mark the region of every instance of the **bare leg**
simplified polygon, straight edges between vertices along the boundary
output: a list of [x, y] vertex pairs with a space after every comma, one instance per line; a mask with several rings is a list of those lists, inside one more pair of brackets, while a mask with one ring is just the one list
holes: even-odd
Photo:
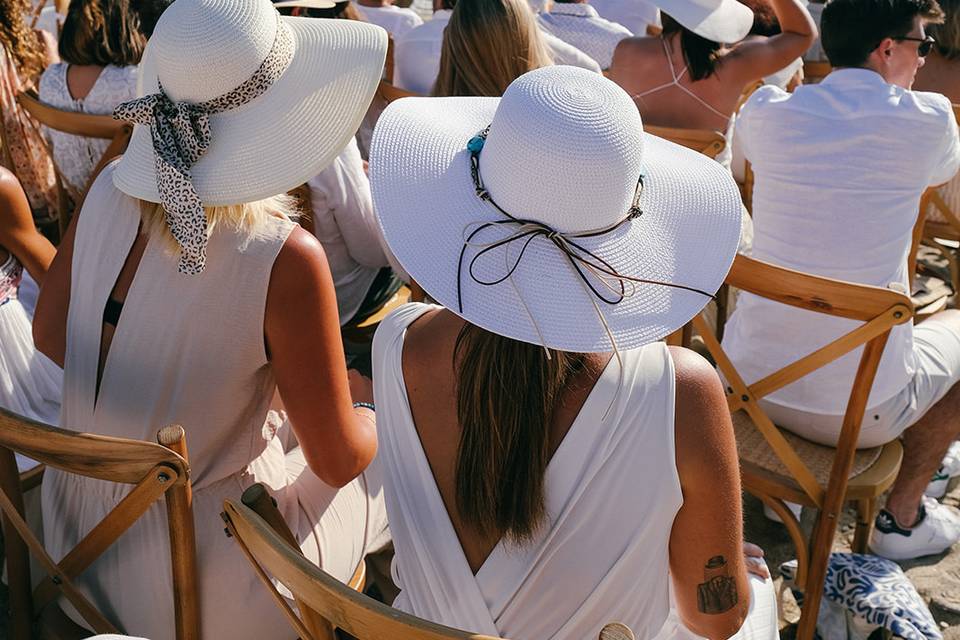
[[[939, 468], [950, 444], [960, 436], [960, 384], [955, 384], [940, 401], [935, 404], [922, 418], [904, 432], [903, 439], [904, 457], [901, 469], [888, 497], [886, 508], [896, 519], [901, 526], [908, 527], [916, 522], [922, 495], [935, 471]], [[943, 311], [926, 322], [946, 322], [952, 324], [960, 334], [960, 310]]]

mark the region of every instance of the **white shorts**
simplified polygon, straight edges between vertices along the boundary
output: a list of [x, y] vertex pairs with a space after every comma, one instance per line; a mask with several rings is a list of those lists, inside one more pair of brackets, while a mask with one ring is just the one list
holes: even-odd
[[[893, 441], [925, 415], [928, 410], [941, 400], [960, 378], [960, 328], [953, 322], [939, 320], [934, 316], [915, 326], [913, 331], [916, 371], [911, 381], [901, 392], [877, 406], [866, 409], [857, 444], [857, 448], [870, 448]], [[758, 402], [776, 424], [806, 439], [830, 446], [835, 446], [842, 427], [843, 415], [828, 415], [813, 413], [785, 406], [763, 399]]]

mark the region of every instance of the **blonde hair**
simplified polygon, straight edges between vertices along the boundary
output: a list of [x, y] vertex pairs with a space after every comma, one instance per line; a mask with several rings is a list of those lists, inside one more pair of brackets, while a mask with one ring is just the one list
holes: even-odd
[[[208, 237], [220, 225], [224, 225], [231, 229], [246, 235], [251, 235], [260, 228], [272, 217], [278, 217], [290, 220], [298, 219], [299, 212], [294, 198], [286, 195], [279, 195], [254, 202], [223, 206], [205, 207]], [[143, 232], [151, 237], [156, 236], [163, 239], [168, 250], [175, 252], [180, 249], [166, 221], [166, 213], [161, 203], [141, 201], [141, 219]]]
[[476, 96], [499, 97], [513, 80], [529, 71], [553, 64], [534, 17], [526, 0], [458, 0], [444, 33], [439, 70], [432, 96]]

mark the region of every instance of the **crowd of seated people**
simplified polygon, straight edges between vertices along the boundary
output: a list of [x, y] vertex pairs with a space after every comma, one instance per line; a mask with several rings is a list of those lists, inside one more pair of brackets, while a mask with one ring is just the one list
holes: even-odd
[[[708, 360], [662, 340], [701, 313], [723, 283], [751, 224], [727, 159], [709, 157], [644, 132], [650, 126], [723, 131], [754, 169], [752, 257], [808, 273], [907, 291], [912, 235], [924, 191], [950, 182], [960, 169], [960, 135], [951, 105], [959, 96], [960, 5], [947, 0], [828, 0], [819, 30], [802, 0], [679, 0], [566, 2], [535, 8], [525, 0], [435, 0], [432, 19], [378, 0], [278, 11], [269, 0], [71, 0], [57, 43], [33, 30], [26, 0], [0, 0], [0, 141], [0, 408], [65, 429], [152, 442], [160, 425], [182, 424], [189, 444], [202, 634], [206, 638], [296, 637], [223, 526], [221, 506], [257, 482], [267, 486], [306, 559], [345, 583], [368, 554], [392, 552], [395, 607], [435, 623], [514, 640], [595, 638], [606, 622], [621, 621], [639, 638], [766, 640], [779, 637], [778, 597], [761, 549], [745, 541], [737, 444], [722, 378]], [[858, 447], [903, 440], [904, 462], [873, 527], [872, 552], [897, 561], [945, 552], [960, 539], [960, 511], [937, 500], [960, 469], [960, 311], [950, 310], [892, 329], [868, 402]], [[73, 582], [128, 634], [155, 640], [174, 637], [174, 599], [170, 588], [166, 512], [158, 502]], [[749, 384], [849, 330], [853, 321], [826, 318], [740, 292], [722, 344]], [[860, 354], [856, 351], [760, 401], [778, 425], [814, 442], [835, 446]], [[121, 486], [47, 468], [40, 489], [44, 547], [60, 560], [127, 494]], [[124, 154], [93, 173], [106, 142], [44, 131], [15, 101], [29, 88], [56, 109], [105, 114], [136, 125]], [[342, 330], [381, 311], [406, 282], [428, 296], [382, 314], [361, 374]], [[36, 229], [55, 208], [55, 171], [77, 195], [68, 230], [55, 246]], [[801, 85], [797, 63], [818, 36], [835, 71], [818, 84]], [[374, 111], [369, 107], [383, 78], [390, 33], [395, 47], [394, 84], [417, 94]], [[84, 625], [83, 614], [62, 601], [65, 614]]]

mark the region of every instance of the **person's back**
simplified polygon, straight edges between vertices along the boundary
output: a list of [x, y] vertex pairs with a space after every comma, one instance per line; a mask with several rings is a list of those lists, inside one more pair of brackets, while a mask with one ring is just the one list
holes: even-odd
[[17, 103], [17, 94], [32, 87], [45, 66], [56, 61], [56, 45], [51, 37], [42, 37], [27, 26], [24, 19], [31, 5], [25, 0], [0, 0], [0, 60], [0, 164], [11, 170], [20, 182], [28, 198], [35, 220], [40, 224], [54, 222], [59, 212], [59, 206], [54, 165], [42, 139], [39, 123]]
[[[736, 132], [755, 171], [753, 257], [814, 274], [910, 293], [907, 264], [922, 191], [950, 179], [960, 166], [960, 138], [950, 103], [943, 95], [908, 90], [935, 41], [925, 34], [926, 25], [943, 19], [942, 11], [934, 0], [830, 0], [821, 19], [822, 44], [835, 70], [816, 86], [801, 87], [791, 96], [774, 87], [761, 88], [743, 109]], [[915, 326], [911, 322], [891, 329], [873, 384], [856, 446], [874, 447], [902, 439], [904, 459], [870, 537], [872, 552], [896, 560], [942, 552], [960, 539], [960, 512], [930, 497], [946, 488], [942, 468], [947, 449], [960, 433], [960, 312], [947, 309]], [[749, 384], [851, 332], [858, 323], [789, 307], [744, 293], [726, 328], [723, 346]], [[773, 422], [808, 439], [831, 446], [836, 445], [862, 348], [856, 350], [760, 400]]]
[[538, 14], [538, 22], [547, 31], [591, 56], [603, 70], [609, 68], [617, 44], [625, 38], [629, 37], [633, 34], [624, 26], [600, 17], [597, 12], [586, 0], [572, 2], [562, 1], [554, 2], [549, 11]]
[[[884, 287], [892, 284], [909, 293], [908, 257], [921, 194], [928, 186], [945, 182], [957, 168], [957, 129], [949, 102], [940, 95], [910, 91], [886, 82], [880, 74], [870, 69], [846, 68], [836, 70], [819, 84], [802, 86], [791, 95], [770, 85], [759, 90], [742, 110], [736, 132], [756, 176], [753, 196], [754, 230], [753, 257], [795, 269], [837, 279]], [[848, 331], [856, 323], [781, 306], [743, 293], [727, 329], [724, 342], [748, 381], [756, 380]], [[859, 356], [858, 350], [771, 395], [770, 399], [780, 404], [831, 414], [842, 415]], [[911, 347], [912, 324], [893, 328], [868, 405], [873, 406], [891, 397], [905, 385], [914, 368]], [[790, 346], [780, 346], [784, 334], [791, 335]]]
[[722, 45], [737, 43], [746, 36], [752, 26], [752, 11], [738, 2], [689, 3], [684, 0], [676, 0], [673, 17], [670, 4], [662, 7], [663, 34], [656, 38], [639, 37], [623, 40], [615, 50], [610, 77], [634, 97], [646, 123], [659, 126], [726, 131], [731, 116], [744, 90], [752, 83], [787, 66], [808, 47], [817, 32], [809, 15], [799, 0], [774, 0], [773, 5], [784, 32], [769, 38], [754, 38], [729, 50]]
[[[396, 550], [395, 575], [402, 590], [395, 605], [422, 617], [475, 632], [526, 639], [595, 637], [613, 619], [629, 624], [640, 637], [654, 637], [670, 614], [669, 579], [677, 587], [675, 604], [685, 625], [710, 638], [728, 638], [741, 626], [752, 601], [742, 557], [736, 455], [728, 413], [715, 372], [699, 357], [654, 341], [698, 312], [723, 279], [739, 237], [740, 201], [729, 173], [703, 156], [644, 134], [637, 110], [625, 92], [597, 74], [556, 65], [522, 74], [500, 98], [453, 98], [396, 102], [383, 113], [371, 151], [373, 197], [385, 238], [405, 270], [445, 308], [405, 305], [383, 321], [373, 344], [385, 496]], [[696, 205], [698, 192], [709, 187], [713, 195], [710, 212]]]
[[422, 19], [411, 9], [399, 7], [386, 0], [360, 0], [356, 8], [362, 18], [387, 30], [394, 38], [398, 38], [423, 23]]
[[[71, 3], [58, 43], [61, 62], [48, 67], [41, 77], [38, 88], [40, 100], [62, 110], [109, 116], [119, 104], [136, 98], [137, 69], [146, 39], [137, 29], [137, 19], [127, 0], [81, 0]], [[54, 159], [70, 193], [78, 199], [88, 185], [93, 170], [111, 141], [90, 138], [48, 129], [47, 134], [52, 143]]]
[[[155, 442], [157, 430], [172, 423], [184, 426], [190, 455], [202, 632], [206, 637], [263, 638], [285, 625], [281, 614], [211, 515], [254, 482], [270, 487], [305, 556], [343, 581], [349, 578], [367, 550], [384, 542], [385, 521], [376, 470], [364, 477], [377, 449], [369, 385], [346, 372], [330, 272], [319, 241], [290, 221], [285, 200], [273, 196], [321, 171], [350, 139], [379, 80], [387, 42], [382, 29], [356, 22], [282, 18], [267, 0], [178, 0], [162, 15], [142, 65], [145, 96], [118, 106], [116, 117], [136, 124], [127, 152], [98, 177], [65, 238], [43, 285], [33, 329], [38, 348], [64, 366], [63, 428]], [[169, 572], [170, 559], [163, 506], [157, 503], [76, 581], [85, 594], [123, 629], [150, 638], [172, 637], [174, 600], [168, 582], [156, 578]], [[125, 486], [53, 472], [43, 482], [44, 544], [59, 561], [128, 492]], [[350, 70], [314, 65], [335, 53], [351, 58]], [[267, 412], [276, 397], [288, 420]], [[191, 118], [175, 118], [190, 103]]]

